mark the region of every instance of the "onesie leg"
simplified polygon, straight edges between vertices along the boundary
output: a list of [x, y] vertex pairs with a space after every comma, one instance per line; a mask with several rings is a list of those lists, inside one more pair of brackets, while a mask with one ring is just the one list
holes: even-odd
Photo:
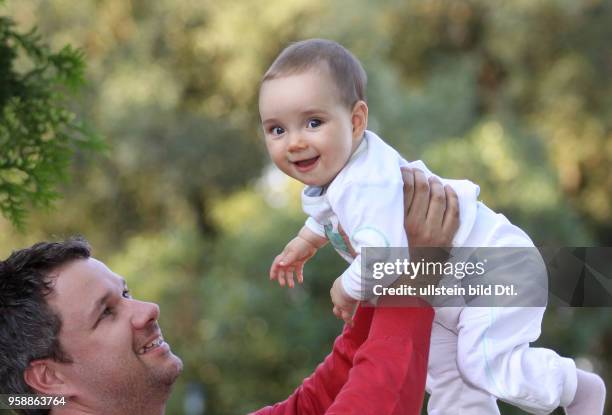
[[427, 410], [429, 415], [493, 415], [500, 414], [495, 397], [484, 391], [467, 384], [462, 378], [457, 367], [457, 334], [435, 321], [432, 328], [431, 342], [427, 382], [427, 390], [430, 394]]
[[526, 411], [537, 414], [547, 414], [560, 406], [566, 406], [573, 401], [576, 392], [576, 369], [573, 360], [562, 357], [550, 349], [529, 347], [529, 343], [536, 340], [539, 336], [544, 307], [465, 307], [461, 313], [458, 324], [457, 366], [463, 378], [466, 382]]

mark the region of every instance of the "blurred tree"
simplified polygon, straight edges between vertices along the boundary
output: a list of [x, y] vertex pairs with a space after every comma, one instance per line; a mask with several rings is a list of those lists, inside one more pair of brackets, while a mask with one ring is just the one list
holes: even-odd
[[74, 113], [69, 110], [68, 92], [75, 92], [83, 83], [84, 62], [82, 53], [68, 45], [56, 53], [50, 51], [35, 29], [25, 33], [15, 30], [13, 21], [7, 17], [0, 16], [0, 212], [18, 227], [23, 228], [27, 205], [35, 207], [47, 206], [60, 196], [56, 189], [59, 182], [67, 178], [69, 163], [74, 152], [78, 149], [102, 149], [101, 139], [75, 119]]
[[[328, 249], [309, 262], [304, 290], [280, 291], [266, 280], [270, 260], [305, 219], [299, 208], [299, 186], [265, 169], [267, 161], [259, 134], [257, 98], [260, 77], [277, 53], [291, 40], [313, 37], [327, 37], [343, 43], [361, 59], [368, 73], [369, 125], [409, 159], [422, 158], [435, 172], [449, 177], [468, 178], [481, 185], [483, 202], [508, 216], [542, 244], [603, 244], [610, 239], [610, 98], [610, 2], [553, 0], [494, 3], [483, 0], [352, 0], [275, 0], [222, 2], [182, 0], [81, 0], [22, 0], [6, 3], [20, 27], [38, 26], [52, 47], [59, 49], [67, 43], [79, 45], [87, 59], [89, 84], [83, 90], [86, 102], [73, 112], [95, 123], [112, 148], [111, 156], [94, 165], [76, 157], [72, 183], [63, 187], [58, 213], [32, 213], [28, 235], [22, 237], [0, 222], [0, 248], [7, 250], [45, 238], [80, 233], [91, 239], [96, 253], [127, 278], [136, 296], [160, 303], [163, 332], [185, 362], [185, 372], [176, 387], [167, 413], [180, 413], [184, 382], [204, 383], [209, 400], [207, 414], [243, 413], [285, 397], [327, 352], [339, 326], [329, 311], [328, 287], [345, 265]], [[612, 376], [610, 314], [587, 310], [549, 311], [540, 343], [594, 364], [600, 372]], [[504, 407], [503, 414], [520, 413]]]
[[[529, 166], [542, 165], [552, 173], [546, 186], [557, 193], [541, 214], [555, 222], [576, 223], [574, 210], [580, 215], [583, 223], [601, 244], [609, 245], [612, 240], [612, 170], [609, 163], [612, 158], [612, 84], [610, 80], [612, 47], [608, 39], [612, 38], [612, 1], [569, 2], [553, 0], [496, 4], [479, 0], [434, 0], [429, 1], [392, 2], [382, 13], [383, 28], [391, 39], [388, 56], [406, 83], [418, 91], [410, 102], [419, 109], [420, 122], [412, 122], [411, 135], [417, 142], [417, 149], [441, 141], [456, 141], [483, 119], [495, 120], [502, 129], [522, 133], [512, 140], [513, 160], [531, 159]], [[523, 203], [502, 202], [506, 187], [489, 187], [492, 205], [516, 212], [524, 211], [531, 205]], [[529, 171], [519, 170], [515, 176], [521, 186], [530, 182]], [[544, 149], [536, 159], [529, 150], [537, 141]], [[431, 100], [446, 91], [458, 93], [443, 95], [437, 104]], [[522, 152], [515, 144], [522, 142], [531, 142]], [[510, 153], [501, 153], [496, 159], [502, 164]], [[492, 176], [467, 174], [478, 181]], [[567, 235], [575, 243], [579, 243], [571, 230]], [[462, 144], [454, 142], [455, 151]], [[439, 82], [446, 82], [448, 86], [443, 88]], [[557, 233], [556, 238], [566, 239]]]

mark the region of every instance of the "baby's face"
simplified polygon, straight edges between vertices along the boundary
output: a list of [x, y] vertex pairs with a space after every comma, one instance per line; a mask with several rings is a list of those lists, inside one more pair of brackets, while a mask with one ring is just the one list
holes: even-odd
[[361, 137], [361, 133], [354, 132], [352, 111], [341, 102], [337, 89], [326, 68], [314, 68], [301, 73], [265, 81], [262, 85], [259, 98], [259, 107], [267, 148], [272, 160], [283, 172], [307, 185], [322, 186], [330, 183], [345, 165]]

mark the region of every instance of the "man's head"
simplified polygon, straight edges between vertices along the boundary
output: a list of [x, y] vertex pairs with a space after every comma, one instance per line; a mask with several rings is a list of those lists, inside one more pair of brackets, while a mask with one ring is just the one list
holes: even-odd
[[132, 299], [123, 279], [111, 271], [102, 263], [91, 257], [87, 243], [81, 239], [57, 243], [41, 243], [14, 253], [0, 266], [0, 393], [36, 393], [67, 396], [75, 406], [92, 409], [100, 413], [114, 413], [118, 407], [144, 406], [147, 399], [155, 398], [165, 400], [182, 367], [180, 359], [173, 355], [162, 337], [157, 321], [159, 310], [157, 305]]
[[263, 77], [259, 98], [259, 108], [267, 147], [273, 161], [282, 171], [306, 184], [321, 186], [328, 184], [344, 166], [359, 143], [367, 126], [368, 111], [365, 94], [367, 77], [359, 61], [347, 50], [336, 42], [320, 39], [311, 39], [289, 45], [281, 52]]

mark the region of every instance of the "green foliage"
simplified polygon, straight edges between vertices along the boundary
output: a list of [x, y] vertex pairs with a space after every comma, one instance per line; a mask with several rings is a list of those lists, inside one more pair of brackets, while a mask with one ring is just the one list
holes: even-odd
[[6, 17], [0, 17], [0, 212], [19, 227], [23, 227], [27, 207], [31, 204], [35, 207], [47, 206], [59, 197], [56, 185], [67, 178], [69, 163], [76, 148], [102, 149], [102, 141], [75, 118], [75, 114], [69, 110], [67, 91], [74, 91], [83, 83], [84, 59], [83, 53], [68, 45], [56, 53], [50, 52], [35, 29], [27, 33], [16, 31], [12, 20]]

